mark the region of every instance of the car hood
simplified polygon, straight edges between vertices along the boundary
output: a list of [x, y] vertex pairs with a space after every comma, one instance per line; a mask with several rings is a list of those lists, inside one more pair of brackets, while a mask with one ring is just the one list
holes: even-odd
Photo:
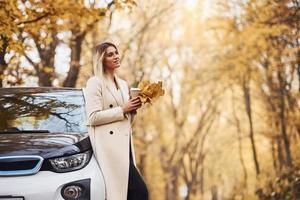
[[91, 149], [90, 141], [87, 133], [37, 133], [19, 133], [14, 134], [0, 134], [0, 157], [10, 156], [31, 155], [37, 155], [41, 156], [45, 159], [50, 158], [70, 155], [82, 152]]

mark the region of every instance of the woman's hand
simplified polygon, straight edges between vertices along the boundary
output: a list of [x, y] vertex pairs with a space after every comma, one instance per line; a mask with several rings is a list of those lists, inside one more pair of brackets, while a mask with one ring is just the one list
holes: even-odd
[[133, 111], [135, 111], [139, 108], [140, 108], [142, 104], [140, 98], [138, 97], [136, 97], [131, 99], [122, 107], [123, 111], [124, 114], [129, 113]]

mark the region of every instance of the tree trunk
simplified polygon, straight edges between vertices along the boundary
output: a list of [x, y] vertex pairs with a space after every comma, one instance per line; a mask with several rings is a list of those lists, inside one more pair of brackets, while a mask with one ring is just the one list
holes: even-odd
[[254, 163], [255, 165], [256, 175], [259, 175], [260, 173], [260, 169], [257, 155], [255, 143], [253, 125], [252, 115], [251, 104], [250, 86], [248, 80], [243, 80], [243, 86], [244, 100], [249, 123], [249, 135], [251, 142], [253, 157]]
[[[43, 57], [40, 59], [43, 59], [44, 61], [44, 62], [42, 61], [42, 65], [38, 65], [39, 67], [39, 71], [37, 73], [39, 81], [39, 86], [44, 86], [48, 87], [52, 86], [53, 77], [54, 69], [54, 54], [53, 56], [53, 60], [51, 59], [48, 60], [48, 59], [51, 55], [51, 53], [47, 59], [44, 57], [44, 60]], [[45, 54], [49, 52], [50, 51], [46, 51], [42, 54]], [[51, 60], [53, 61], [50, 61]]]
[[[300, 93], [300, 50], [297, 51], [296, 59], [297, 63], [296, 64], [297, 68], [298, 82], [298, 90]], [[297, 46], [299, 46], [300, 44], [299, 43], [299, 39], [296, 40]]]
[[191, 194], [192, 196], [191, 188], [194, 187], [190, 184], [188, 184], [187, 187], [188, 189], [187, 194], [184, 199], [185, 200], [190, 200], [191, 198]]
[[204, 180], [205, 182], [204, 177], [204, 166], [202, 162], [202, 164], [200, 174], [200, 193], [202, 198], [204, 194]]
[[80, 62], [81, 50], [82, 42], [85, 37], [85, 34], [83, 33], [80, 34], [78, 31], [74, 30], [72, 30], [72, 39], [70, 43], [71, 53], [71, 57], [70, 68], [68, 72], [67, 76], [63, 84], [64, 87], [74, 87], [76, 86], [76, 82], [78, 78], [78, 76], [80, 69]]
[[[35, 35], [32, 35], [33, 40], [34, 39], [41, 61], [40, 63], [34, 63], [27, 55], [25, 56], [27, 59], [34, 67], [39, 80], [38, 82], [40, 87], [41, 86], [52, 86], [52, 82], [55, 76], [54, 60], [55, 56], [55, 51], [57, 46], [59, 42], [56, 36], [58, 32], [54, 29], [50, 31], [51, 36], [53, 40], [54, 41], [47, 45], [40, 42], [39, 38]], [[44, 46], [44, 48], [41, 47]]]
[[165, 188], [165, 199], [168, 200], [177, 200], [178, 198], [178, 169], [177, 171], [176, 167], [172, 167], [170, 171], [170, 177], [171, 179], [167, 181]]
[[39, 86], [51, 87], [52, 85], [52, 72], [50, 72], [51, 69], [49, 68], [53, 68], [54, 71], [54, 67], [48, 67], [42, 66], [41, 65], [40, 70], [37, 74], [38, 74], [38, 82]]
[[279, 107], [280, 111], [279, 114], [280, 126], [280, 130], [283, 141], [284, 142], [285, 154], [286, 159], [285, 160], [285, 164], [290, 167], [292, 166], [292, 160], [290, 148], [290, 144], [288, 136], [286, 132], [286, 126], [285, 107], [285, 85], [280, 69], [277, 74], [278, 75], [279, 85], [279, 96], [280, 94], [279, 102], [280, 100]]
[[277, 154], [279, 165], [279, 170], [280, 172], [284, 163], [283, 153], [282, 150], [282, 146], [281, 137], [277, 137], [277, 152], [278, 156]]
[[212, 186], [211, 189], [211, 200], [218, 200], [218, 190], [217, 186]]
[[8, 65], [5, 60], [6, 48], [7, 50], [8, 45], [8, 41], [6, 37], [1, 35], [0, 38], [0, 39], [3, 43], [1, 48], [0, 49], [0, 87], [3, 87], [3, 80], [4, 72]]
[[276, 171], [277, 174], [278, 168], [276, 157], [275, 141], [275, 140], [276, 139], [272, 138], [272, 143], [271, 148], [272, 156], [274, 170]]
[[237, 130], [237, 137], [238, 141], [239, 155], [240, 160], [243, 171], [243, 180], [244, 178], [243, 188], [247, 189], [247, 172], [245, 164], [243, 157], [243, 148], [242, 143], [241, 128], [240, 121], [236, 113], [235, 106], [235, 99], [232, 90], [232, 101], [233, 115], [235, 122]]

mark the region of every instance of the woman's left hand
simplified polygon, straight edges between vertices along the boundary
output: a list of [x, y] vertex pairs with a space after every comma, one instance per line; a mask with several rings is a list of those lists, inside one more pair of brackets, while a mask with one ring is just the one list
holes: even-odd
[[130, 99], [122, 108], [124, 113], [129, 113], [136, 110], [141, 107], [142, 104], [140, 98], [138, 97], [137, 97]]

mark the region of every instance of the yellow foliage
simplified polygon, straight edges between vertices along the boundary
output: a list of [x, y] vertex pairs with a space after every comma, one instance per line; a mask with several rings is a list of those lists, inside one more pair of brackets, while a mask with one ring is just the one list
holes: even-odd
[[48, 66], [47, 66], [43, 68], [43, 70], [45, 73], [49, 73], [49, 74], [54, 72], [54, 67]]
[[148, 80], [144, 80], [139, 83], [138, 88], [142, 89], [141, 90], [141, 91], [139, 94], [139, 95], [141, 99], [142, 103], [147, 103], [147, 102], [151, 104], [154, 99], [164, 95], [164, 91], [162, 87], [162, 82], [160, 81], [157, 83], [152, 83]]

